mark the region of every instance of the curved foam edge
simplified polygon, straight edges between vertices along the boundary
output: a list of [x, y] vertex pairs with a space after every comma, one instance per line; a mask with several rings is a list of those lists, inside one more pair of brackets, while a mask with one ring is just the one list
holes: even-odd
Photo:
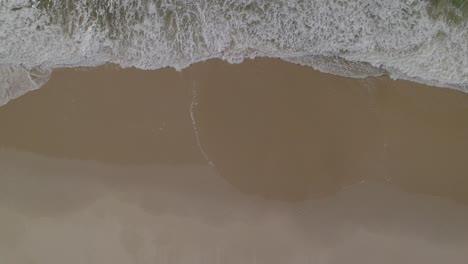
[[[321, 72], [334, 75], [352, 78], [363, 78], [387, 75], [392, 79], [397, 80], [405, 80], [436, 87], [453, 89], [461, 92], [468, 93], [468, 86], [451, 84], [434, 81], [423, 80], [418, 78], [412, 77], [395, 69], [381, 67], [377, 67], [365, 62], [356, 62], [347, 60], [340, 57], [331, 57], [310, 55], [310, 56], [291, 57], [281, 58], [280, 59], [287, 62], [307, 67], [310, 67]], [[0, 65], [0, 106], [29, 92], [38, 89], [44, 85], [49, 79], [53, 69], [40, 67], [29, 69], [15, 65]], [[239, 60], [230, 60], [222, 57], [220, 58], [232, 64], [242, 63], [243, 59]], [[178, 70], [183, 70], [191, 65], [185, 65], [185, 67], [174, 67]], [[254, 59], [257, 56], [251, 55], [244, 58]], [[125, 64], [119, 66], [125, 68]], [[98, 65], [92, 65], [91, 67]]]
[[[354, 78], [364, 78], [369, 76], [388, 75], [394, 79], [403, 79], [434, 86], [451, 88], [464, 92], [468, 91], [468, 30], [468, 20], [457, 24], [451, 23], [442, 17], [433, 17], [428, 11], [427, 1], [403, 0], [388, 1], [384, 0], [369, 1], [365, 0], [346, 1], [338, 0], [288, 1], [228, 1], [226, 5], [221, 2], [189, 1], [137, 1], [137, 6], [129, 7], [122, 2], [114, 1], [111, 7], [99, 2], [98, 9], [103, 12], [111, 8], [116, 15], [123, 9], [122, 17], [117, 16], [106, 22], [96, 20], [90, 8], [81, 1], [60, 1], [56, 3], [78, 3], [74, 15], [62, 21], [59, 12], [49, 13], [25, 0], [0, 0], [0, 23], [4, 30], [0, 31], [0, 65], [21, 65], [26, 69], [32, 69], [39, 65], [50, 68], [73, 67], [90, 67], [108, 63], [128, 67], [152, 70], [171, 66], [179, 70], [208, 59], [219, 58], [232, 63], [239, 63], [248, 58], [261, 57], [275, 58], [310, 67], [323, 72]], [[7, 101], [16, 91], [4, 87], [3, 96]], [[66, 10], [66, 5], [58, 4], [55, 11]], [[123, 28], [116, 33], [114, 28]], [[20, 77], [18, 83], [24, 83]]]
[[378, 67], [371, 65], [370, 63], [358, 61], [352, 61], [339, 57], [313, 56], [304, 56], [300, 57], [285, 58], [282, 60], [292, 63], [304, 66], [310, 67], [321, 72], [351, 78], [359, 78], [376, 77], [385, 75], [394, 80], [404, 80], [440, 88], [444, 88], [456, 90], [461, 92], [468, 93], [468, 85], [463, 85], [446, 83], [434, 80], [424, 80], [416, 77], [412, 77], [405, 73], [393, 68], [384, 66]]
[[380, 76], [388, 73], [384, 70], [373, 66], [368, 63], [362, 62], [356, 62], [348, 61], [342, 58], [338, 57], [312, 56], [305, 56], [303, 57], [294, 57], [282, 59], [288, 62], [301, 65], [310, 67], [321, 72], [345, 77], [356, 78], [363, 78]]
[[0, 65], [0, 106], [1, 106], [12, 100], [21, 96], [30, 91], [35, 90], [39, 88], [45, 84], [49, 79], [53, 69], [49, 69], [40, 67], [36, 67], [32, 69], [27, 69], [23, 67], [14, 65]]

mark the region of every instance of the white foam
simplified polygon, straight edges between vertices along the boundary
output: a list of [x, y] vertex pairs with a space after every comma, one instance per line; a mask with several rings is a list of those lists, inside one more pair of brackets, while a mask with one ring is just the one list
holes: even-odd
[[0, 106], [5, 104], [9, 101], [18, 97], [28, 92], [39, 88], [47, 82], [49, 78], [51, 73], [50, 69], [35, 68], [31, 70], [26, 69], [18, 66], [4, 65], [0, 65]]
[[346, 77], [357, 78], [364, 78], [372, 76], [381, 76], [387, 72], [382, 69], [374, 67], [368, 63], [348, 61], [342, 58], [338, 57], [307, 56], [302, 56], [304, 57], [285, 58], [286, 61], [297, 64], [311, 67], [322, 72]]
[[76, 2], [76, 12], [67, 23], [50, 23], [47, 15], [24, 0], [0, 0], [0, 64], [29, 69], [36, 67], [48, 68], [86, 66], [93, 66], [106, 63], [115, 63], [125, 67], [135, 67], [143, 69], [155, 69], [166, 67], [184, 68], [193, 63], [213, 58], [221, 58], [230, 62], [238, 63], [244, 59], [261, 56], [279, 58], [310, 66], [322, 71], [352, 77], [372, 76], [387, 72], [394, 78], [400, 78], [468, 91], [468, 25], [466, 21], [454, 26], [441, 18], [437, 20], [429, 15], [426, 2], [417, 0], [352, 0], [319, 0], [303, 1], [281, 0], [277, 1], [263, 0], [159, 0], [111, 1], [110, 10], [124, 10], [124, 12], [115, 12], [114, 24], [106, 25], [96, 21], [80, 0]]

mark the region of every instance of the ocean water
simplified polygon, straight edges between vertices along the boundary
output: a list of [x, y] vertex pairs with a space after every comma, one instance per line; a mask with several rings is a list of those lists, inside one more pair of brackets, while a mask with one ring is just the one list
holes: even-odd
[[0, 0], [0, 105], [30, 90], [36, 89], [46, 82], [52, 70], [61, 67], [94, 66], [107, 63], [114, 63], [124, 67], [135, 67], [143, 69], [156, 69], [164, 67], [185, 68], [191, 64], [213, 58], [220, 58], [232, 63], [241, 63], [245, 58], [264, 57], [278, 58], [291, 62], [309, 66], [324, 72], [356, 78], [386, 74], [395, 79], [405, 79], [427, 84], [468, 92], [468, 0], [217, 0]]

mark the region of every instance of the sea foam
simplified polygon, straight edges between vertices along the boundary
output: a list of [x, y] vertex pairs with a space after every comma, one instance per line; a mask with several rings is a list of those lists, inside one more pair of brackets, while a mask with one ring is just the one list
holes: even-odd
[[[2, 68], [0, 90], [3, 102], [23, 93], [12, 90], [24, 91], [37, 88], [37, 83], [24, 82], [26, 72], [37, 68], [44, 72], [60, 67], [94, 66], [107, 63], [114, 63], [124, 67], [136, 67], [142, 69], [156, 69], [164, 67], [173, 67], [180, 70], [194, 63], [213, 58], [219, 58], [237, 64], [247, 58], [262, 57], [278, 58], [295, 63], [306, 65], [325, 72], [351, 77], [362, 77], [387, 74], [396, 79], [404, 79], [468, 92], [468, 24], [466, 20], [455, 22], [443, 16], [431, 15], [429, 2], [420, 0], [310, 0], [190, 0], [104, 0], [100, 1], [68, 0], [59, 1], [43, 0], [0, 0], [0, 64]], [[19, 81], [12, 86], [16, 77]]]

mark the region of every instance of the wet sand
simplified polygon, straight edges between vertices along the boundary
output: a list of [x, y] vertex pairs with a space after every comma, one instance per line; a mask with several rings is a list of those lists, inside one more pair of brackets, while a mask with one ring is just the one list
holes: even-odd
[[0, 107], [0, 263], [234, 263], [465, 263], [468, 245], [468, 94], [385, 78], [351, 79], [320, 73], [308, 68], [269, 59], [260, 59], [233, 66], [217, 60], [198, 64], [180, 72], [170, 69], [143, 71], [105, 66], [94, 69], [67, 69], [55, 71], [46, 86]]

